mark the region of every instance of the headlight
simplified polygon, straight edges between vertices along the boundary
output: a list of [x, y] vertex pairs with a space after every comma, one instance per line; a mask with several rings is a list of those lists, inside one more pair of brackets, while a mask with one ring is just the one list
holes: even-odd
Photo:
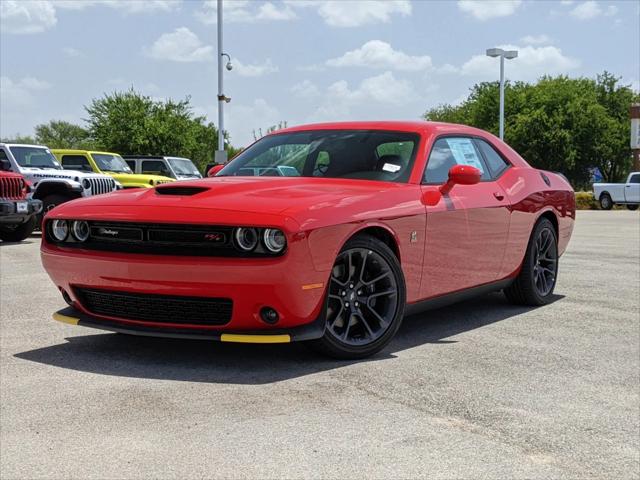
[[65, 220], [61, 220], [57, 219], [52, 221], [51, 233], [54, 239], [60, 242], [64, 241], [67, 237], [69, 229], [68, 226], [68, 222]]
[[283, 251], [286, 246], [286, 238], [285, 233], [278, 229], [265, 229], [263, 236], [263, 241], [265, 246], [270, 252], [275, 253], [279, 253]]
[[89, 189], [91, 185], [89, 180], [87, 179], [83, 179], [82, 182], [82, 184], [85, 189]]
[[89, 236], [90, 230], [88, 223], [85, 221], [74, 221], [72, 224], [72, 234], [78, 241], [83, 242], [87, 240]]
[[258, 234], [255, 228], [250, 228], [240, 227], [235, 230], [234, 237], [237, 245], [242, 251], [248, 252], [254, 250], [258, 243]]
[[154, 185], [154, 181], [152, 178], [150, 181], [149, 179], [149, 184], [152, 185]]

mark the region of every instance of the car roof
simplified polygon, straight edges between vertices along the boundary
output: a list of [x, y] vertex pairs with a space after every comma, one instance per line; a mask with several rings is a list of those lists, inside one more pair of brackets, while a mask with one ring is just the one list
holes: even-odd
[[77, 153], [88, 154], [86, 153], [93, 154], [118, 155], [120, 154], [113, 152], [100, 151], [94, 150], [72, 149], [51, 149], [52, 152], [57, 153]]
[[492, 135], [486, 131], [459, 124], [413, 120], [415, 121], [360, 121], [338, 122], [331, 122], [311, 124], [296, 126], [278, 130], [269, 134], [270, 135], [315, 130], [376, 130], [397, 131], [428, 134], [436, 133], [441, 134], [453, 133], [479, 135]]
[[26, 147], [45, 148], [47, 149], [50, 148], [45, 145], [29, 144], [28, 144], [8, 143], [0, 143], [0, 146], [14, 147]]

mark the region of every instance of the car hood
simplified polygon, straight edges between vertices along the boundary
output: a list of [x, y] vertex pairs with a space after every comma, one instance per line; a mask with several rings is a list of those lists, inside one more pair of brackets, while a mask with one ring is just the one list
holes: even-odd
[[158, 183], [173, 182], [174, 179], [167, 177], [157, 175], [145, 174], [138, 174], [116, 173], [108, 173], [108, 175], [118, 180], [121, 184], [126, 185], [131, 183], [144, 184], [149, 184], [150, 180], [154, 180], [154, 183]]
[[146, 207], [214, 209], [218, 211], [229, 211], [271, 214], [282, 214], [290, 216], [316, 209], [342, 206], [377, 197], [383, 192], [402, 188], [402, 184], [384, 182], [353, 180], [288, 177], [213, 177], [207, 179], [177, 182], [152, 189], [136, 189], [74, 202], [75, 206], [117, 207], [142, 208]]

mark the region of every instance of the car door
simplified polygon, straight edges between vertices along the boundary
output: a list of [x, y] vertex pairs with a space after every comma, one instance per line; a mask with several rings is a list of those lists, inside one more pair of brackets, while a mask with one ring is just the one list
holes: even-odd
[[[426, 202], [426, 246], [423, 265], [423, 279], [421, 287], [421, 297], [428, 298], [496, 281], [501, 267], [508, 236], [510, 213], [507, 197], [489, 168], [486, 160], [474, 138], [462, 136], [447, 136], [436, 139], [431, 149], [423, 178], [423, 198], [431, 197], [438, 202]], [[439, 194], [439, 187], [447, 181], [449, 168], [457, 164], [471, 165], [482, 170], [481, 182], [474, 185], [455, 185], [451, 191], [443, 196]]]
[[640, 173], [631, 174], [628, 182], [625, 186], [625, 201], [629, 203], [640, 203]]

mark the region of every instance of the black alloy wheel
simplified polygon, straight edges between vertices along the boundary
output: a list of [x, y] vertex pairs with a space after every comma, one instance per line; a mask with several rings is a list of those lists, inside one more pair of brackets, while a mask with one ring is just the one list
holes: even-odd
[[385, 243], [373, 237], [362, 235], [349, 241], [339, 254], [332, 269], [327, 297], [325, 336], [315, 344], [325, 353], [338, 358], [362, 358], [373, 354], [382, 349], [393, 337], [400, 325], [404, 311], [406, 293], [403, 274], [396, 256]]
[[534, 277], [534, 281], [538, 294], [542, 296], [547, 296], [552, 292], [555, 285], [557, 272], [557, 247], [554, 233], [552, 229], [546, 227], [540, 231], [535, 243], [535, 254], [533, 271]]
[[513, 283], [508, 287], [504, 289], [504, 293], [511, 302], [519, 305], [538, 306], [547, 304], [552, 300], [558, 273], [558, 257], [557, 235], [554, 226], [548, 218], [542, 218], [535, 225], [528, 245], [520, 272]]

